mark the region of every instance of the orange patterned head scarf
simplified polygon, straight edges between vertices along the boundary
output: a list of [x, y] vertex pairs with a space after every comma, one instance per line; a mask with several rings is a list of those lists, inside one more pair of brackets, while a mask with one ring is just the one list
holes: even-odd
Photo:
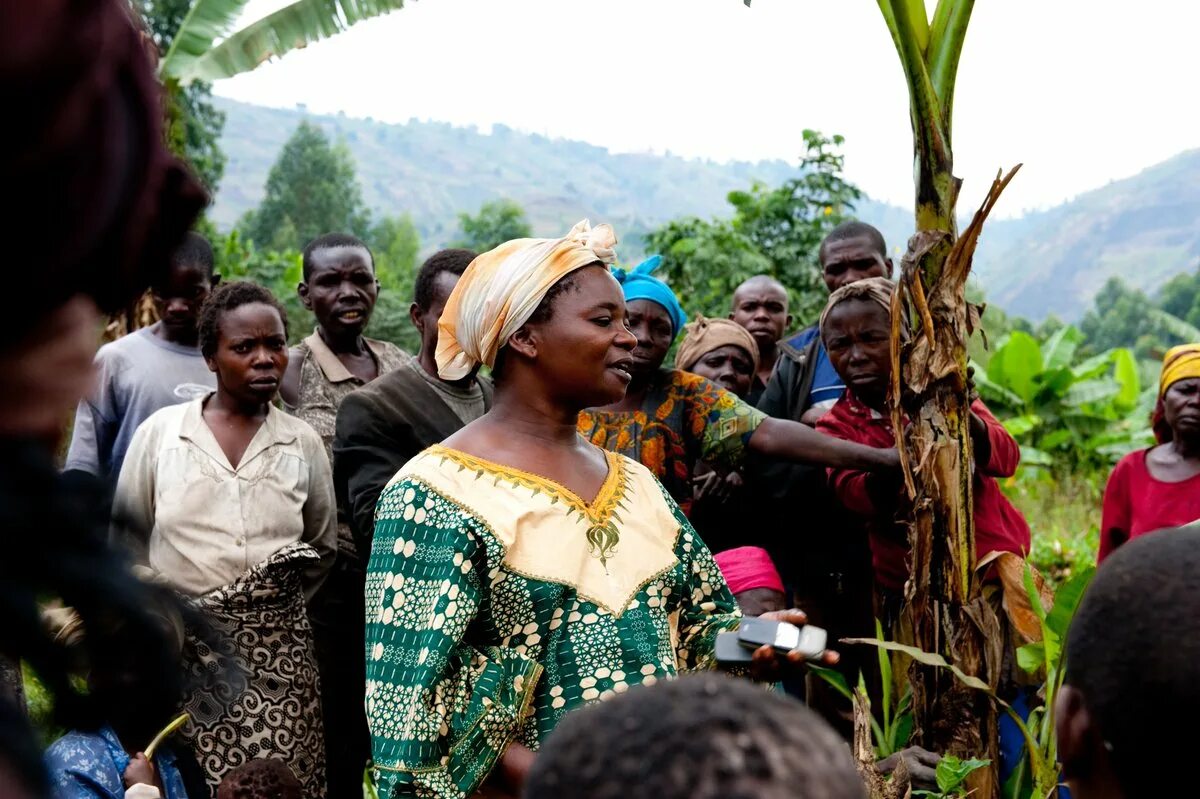
[[528, 321], [551, 287], [575, 270], [596, 263], [614, 263], [616, 238], [611, 226], [604, 224], [592, 228], [586, 219], [574, 226], [565, 237], [558, 239], [519, 239], [510, 241], [476, 257], [461, 277], [447, 302], [439, 323], [439, 337], [435, 357], [441, 379], [458, 380], [467, 376], [481, 364], [493, 366], [498, 353], [512, 335]]

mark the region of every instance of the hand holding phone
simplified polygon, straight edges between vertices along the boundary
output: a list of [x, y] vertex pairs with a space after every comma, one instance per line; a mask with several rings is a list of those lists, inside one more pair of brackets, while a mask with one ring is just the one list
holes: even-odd
[[821, 660], [825, 655], [828, 635], [824, 629], [810, 625], [801, 626], [765, 617], [748, 617], [743, 619], [738, 631], [719, 633], [715, 643], [715, 656], [722, 666], [752, 663], [754, 652], [764, 645], [770, 645], [779, 656], [783, 657], [794, 651], [798, 652], [807, 660]]
[[780, 656], [795, 651], [800, 652], [806, 660], [817, 660], [825, 653], [827, 642], [827, 632], [822, 628], [811, 625], [797, 626], [787, 622], [759, 617], [744, 618], [738, 630], [738, 641], [750, 650], [754, 650], [764, 645], [771, 645]]

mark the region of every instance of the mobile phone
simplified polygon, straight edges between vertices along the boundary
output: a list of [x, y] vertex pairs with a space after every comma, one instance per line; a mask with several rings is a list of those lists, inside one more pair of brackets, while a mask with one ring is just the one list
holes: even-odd
[[746, 648], [740, 641], [737, 632], [718, 632], [715, 643], [715, 656], [719, 665], [736, 665], [750, 663], [753, 657], [753, 650]]
[[817, 659], [825, 652], [827, 643], [827, 631], [813, 625], [796, 626], [789, 623], [754, 617], [743, 618], [737, 633], [739, 644], [749, 650], [753, 650], [765, 645], [771, 645], [780, 655], [793, 651], [799, 651], [809, 660]]

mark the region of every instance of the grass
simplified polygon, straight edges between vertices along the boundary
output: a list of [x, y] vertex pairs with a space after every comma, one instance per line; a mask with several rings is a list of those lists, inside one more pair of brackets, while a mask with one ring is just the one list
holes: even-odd
[[1040, 470], [1022, 469], [1017, 476], [1003, 482], [1004, 491], [1026, 518], [1032, 531], [1031, 562], [1055, 587], [1070, 578], [1081, 566], [1094, 565], [1098, 547], [1104, 482], [1107, 475], [1080, 475], [1068, 474], [1055, 477]]

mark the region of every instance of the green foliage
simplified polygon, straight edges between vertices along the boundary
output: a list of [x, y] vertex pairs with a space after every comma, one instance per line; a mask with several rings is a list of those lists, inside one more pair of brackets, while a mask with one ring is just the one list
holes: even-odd
[[380, 294], [367, 332], [371, 337], [392, 342], [408, 352], [416, 353], [420, 345], [419, 337], [410, 320], [409, 309], [412, 302], [420, 248], [420, 239], [411, 218], [406, 214], [399, 217], [385, 217], [376, 221], [367, 240], [374, 256], [377, 276], [380, 283]]
[[662, 274], [686, 303], [687, 312], [722, 317], [728, 313], [730, 300], [737, 285], [752, 275], [766, 273], [778, 278], [789, 290], [792, 314], [801, 319], [813, 318], [823, 306], [827, 293], [821, 279], [817, 255], [820, 243], [831, 228], [843, 221], [863, 194], [841, 176], [844, 160], [838, 149], [844, 141], [840, 136], [827, 137], [810, 129], [803, 132], [806, 148], [799, 175], [774, 188], [755, 181], [748, 190], [731, 192], [727, 198], [735, 211], [731, 219], [703, 220], [693, 216], [670, 221], [648, 234], [648, 250], [664, 255]]
[[511, 199], [502, 199], [484, 203], [477, 214], [473, 216], [465, 212], [458, 213], [459, 237], [448, 246], [465, 248], [480, 253], [493, 249], [500, 244], [513, 239], [533, 237], [532, 229], [521, 206]]
[[1178, 344], [1200, 340], [1200, 277], [1199, 273], [1179, 275], [1169, 282], [1153, 300], [1139, 290], [1129, 288], [1120, 278], [1112, 277], [1096, 295], [1093, 308], [1086, 313], [1079, 328], [1086, 338], [1086, 351], [1093, 353], [1116, 347], [1131, 348], [1138, 357], [1158, 360], [1167, 349]]
[[403, 0], [297, 0], [240, 30], [233, 29], [249, 0], [195, 0], [186, 16], [177, 27], [178, 34], [160, 65], [160, 73], [185, 85], [197, 80], [218, 80], [252, 70], [271, 59], [343, 31], [363, 20], [403, 8]]
[[258, 248], [235, 229], [226, 236], [217, 236], [213, 241], [216, 271], [223, 281], [248, 280], [268, 288], [284, 306], [288, 316], [290, 344], [295, 344], [311, 333], [315, 325], [315, 318], [300, 302], [296, 288], [302, 277], [302, 261], [300, 252], [295, 249], [277, 251]]
[[1058, 474], [1072, 471], [1090, 473], [1104, 469], [1125, 453], [1149, 443], [1148, 419], [1154, 398], [1154, 388], [1142, 391], [1137, 364], [1129, 349], [1117, 348], [1083, 360], [1077, 359], [1084, 337], [1075, 327], [1069, 326], [1061, 328], [1041, 344], [1031, 335], [1016, 329], [1003, 338], [993, 352], [985, 370], [976, 366], [975, 381], [981, 395], [1000, 416], [1009, 415], [1004, 426], [1022, 445], [1022, 459], [1025, 466], [1048, 468]]
[[[896, 681], [891, 659], [886, 651], [880, 647], [877, 651], [881, 680], [881, 706], [878, 718], [872, 712], [870, 719], [873, 746], [876, 759], [882, 760], [906, 748], [913, 730], [912, 689], [907, 683], [903, 692], [896, 692]], [[830, 685], [838, 693], [852, 703], [856, 701], [868, 712], [872, 710], [864, 676], [860, 671], [858, 684], [852, 692], [843, 675], [835, 670], [810, 664], [809, 670]], [[875, 623], [877, 639], [882, 640], [882, 624], [876, 618]]]
[[[211, 193], [215, 193], [224, 172], [226, 158], [219, 145], [219, 140], [225, 121], [225, 114], [212, 105], [211, 84], [198, 81], [182, 88], [177, 81], [165, 80], [167, 140], [172, 151], [185, 160]], [[189, 10], [191, 0], [132, 0], [134, 7], [140, 14], [161, 55], [167, 51]]]
[[[415, 232], [405, 217], [378, 222], [376, 229], [383, 238], [367, 241], [376, 255], [376, 269], [380, 284], [380, 293], [367, 332], [370, 337], [389, 341], [410, 352], [417, 352], [420, 341], [408, 317], [415, 275]], [[223, 280], [249, 280], [269, 288], [285, 307], [289, 321], [289, 343], [294, 345], [311, 333], [315, 326], [315, 317], [300, 302], [296, 289], [302, 278], [302, 255], [297, 249], [281, 250], [260, 249], [235, 230], [225, 236], [217, 235], [213, 241], [217, 272]], [[409, 258], [404, 261], [404, 253], [410, 248]]]
[[932, 799], [943, 799], [943, 797], [964, 797], [968, 795], [967, 779], [973, 772], [991, 765], [991, 760], [971, 759], [964, 760], [952, 755], [946, 755], [941, 758], [935, 770], [935, 776], [939, 791], [913, 790], [911, 796], [928, 797]]
[[1054, 715], [1057, 696], [1064, 680], [1066, 667], [1065, 642], [1070, 623], [1094, 574], [1094, 568], [1083, 569], [1056, 590], [1054, 602], [1049, 609], [1044, 606], [1031, 571], [1027, 565], [1024, 580], [1031, 608], [1039, 619], [1042, 631], [1042, 640], [1019, 647], [1017, 654], [1018, 665], [1030, 674], [1043, 677], [1044, 684], [1040, 692], [1044, 700], [1041, 705], [1032, 709], [1026, 719], [1022, 719], [1005, 704], [1005, 709], [1018, 725], [1026, 742], [1024, 756], [1002, 789], [1007, 799], [1048, 796], [1059, 782], [1059, 775]]
[[[1042, 641], [1021, 647], [1018, 651], [1018, 664], [1031, 674], [1044, 676], [1044, 685], [1039, 693], [1045, 701], [1023, 719], [983, 681], [963, 672], [940, 655], [902, 644], [877, 639], [846, 639], [843, 643], [872, 645], [881, 650], [900, 652], [925, 665], [950, 671], [964, 685], [987, 694], [1015, 723], [1025, 741], [1024, 757], [1003, 788], [1005, 799], [1043, 799], [1058, 783], [1057, 743], [1054, 726], [1054, 706], [1065, 675], [1065, 649], [1063, 645], [1071, 622], [1084, 593], [1094, 574], [1094, 568], [1083, 569], [1058, 589], [1051, 607], [1045, 607], [1030, 570], [1027, 565], [1024, 582], [1031, 608], [1040, 621]], [[986, 761], [951, 761], [944, 773], [939, 769], [938, 782], [942, 795], [961, 796], [965, 794], [951, 792], [962, 787], [969, 773], [984, 766]]]
[[771, 272], [771, 263], [746, 236], [739, 233], [728, 220], [707, 221], [694, 217], [686, 217], [668, 222], [649, 234], [647, 241], [649, 251], [664, 255], [658, 274], [669, 283], [681, 299], [690, 317], [699, 312], [712, 317], [723, 317], [728, 313], [733, 292], [737, 285], [752, 275]]
[[302, 121], [283, 148], [268, 176], [265, 197], [258, 209], [250, 214], [246, 222], [245, 234], [255, 245], [278, 251], [301, 248], [310, 240], [329, 232], [347, 232], [366, 238], [369, 232], [369, 218], [363, 203], [352, 157], [343, 143], [332, 143], [320, 127]]
[[1029, 560], [1052, 585], [1060, 585], [1082, 570], [1094, 566], [1099, 543], [1099, 525], [1103, 488], [1108, 475], [1107, 469], [1089, 475], [1072, 473], [1052, 474], [1046, 469], [1025, 469], [1018, 476], [1003, 482], [1003, 488], [1025, 516], [1034, 532]]

